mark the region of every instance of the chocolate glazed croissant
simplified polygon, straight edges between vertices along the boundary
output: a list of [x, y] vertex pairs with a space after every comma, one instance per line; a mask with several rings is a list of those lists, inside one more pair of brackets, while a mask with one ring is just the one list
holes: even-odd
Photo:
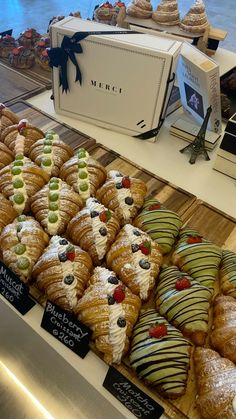
[[86, 206], [72, 219], [68, 225], [67, 233], [74, 243], [80, 246], [81, 248], [89, 253], [95, 265], [100, 265], [108, 249], [109, 249], [120, 229], [119, 221], [112, 211], [109, 210], [95, 198], [89, 198], [86, 202]]
[[15, 219], [17, 215], [17, 211], [13, 208], [10, 202], [0, 193], [0, 234], [1, 232], [3, 227], [10, 223]]
[[9, 126], [13, 125], [18, 124], [19, 120], [19, 117], [2, 103], [0, 103], [0, 140], [1, 138], [1, 134], [3, 130]]
[[5, 144], [0, 142], [0, 170], [5, 166], [9, 165], [14, 159], [14, 155], [12, 151], [6, 146], [5, 145]]
[[213, 322], [213, 330], [211, 334], [211, 343], [214, 348], [224, 357], [229, 359], [236, 364], [236, 301], [233, 297], [227, 296], [217, 296], [214, 301]]
[[60, 140], [58, 134], [51, 130], [46, 132], [45, 138], [38, 139], [30, 148], [29, 153], [29, 158], [32, 160], [43, 169], [47, 171], [51, 176], [59, 176], [60, 167], [68, 160], [74, 155], [73, 149], [67, 144]]
[[229, 360], [225, 358], [221, 358], [218, 353], [210, 349], [197, 347], [194, 352], [194, 361], [197, 383], [197, 405], [200, 410], [201, 416], [204, 419], [236, 419], [236, 366]]
[[43, 230], [38, 222], [31, 217], [23, 215], [21, 215], [14, 220], [12, 224], [9, 224], [5, 227], [4, 227], [0, 236], [0, 245], [3, 257], [3, 262], [14, 272], [18, 275], [21, 280], [25, 283], [29, 282], [33, 266], [40, 256], [48, 242], [48, 236]]
[[78, 247], [73, 245], [65, 239], [59, 236], [53, 236], [50, 241], [49, 245], [43, 254], [35, 265], [31, 276], [36, 280], [36, 284], [40, 290], [42, 290], [50, 300], [65, 310], [72, 312], [75, 310], [79, 299], [82, 295], [90, 276], [90, 272], [92, 269], [92, 262], [89, 255]]
[[123, 176], [120, 172], [116, 171], [110, 171], [108, 174], [108, 178], [105, 184], [98, 190], [96, 195], [99, 201], [103, 203], [106, 207], [114, 211], [120, 222], [122, 226], [127, 223], [131, 223], [133, 218], [137, 215], [138, 211], [142, 206], [144, 202], [145, 197], [147, 190], [145, 183], [141, 180], [127, 176]]
[[148, 235], [130, 224], [126, 224], [119, 233], [115, 241], [112, 245], [106, 256], [107, 266], [115, 272], [120, 278], [131, 290], [134, 294], [139, 295], [142, 300], [146, 300], [155, 285], [155, 280], [159, 272], [159, 268], [162, 262], [162, 255], [158, 244], [152, 240]]
[[49, 183], [32, 196], [31, 201], [31, 209], [36, 218], [49, 235], [59, 235], [65, 232], [68, 223], [77, 213], [82, 208], [83, 204], [81, 197], [72, 188], [59, 178], [54, 177], [50, 179]]
[[40, 129], [29, 124], [27, 120], [26, 119], [22, 119], [19, 123], [8, 127], [4, 129], [1, 135], [1, 139], [4, 143], [10, 150], [14, 152], [16, 140], [19, 133], [20, 134], [25, 137], [25, 144], [24, 153], [27, 157], [28, 156], [30, 148], [31, 145], [36, 141], [41, 138], [44, 138], [44, 134]]
[[107, 174], [105, 169], [99, 162], [92, 158], [86, 150], [81, 148], [75, 153], [77, 154], [61, 166], [59, 177], [65, 181], [74, 188], [74, 190], [80, 194], [84, 202], [91, 196], [95, 196], [97, 189], [105, 182]]
[[90, 280], [90, 285], [86, 290], [79, 302], [76, 308], [76, 313], [81, 321], [92, 329], [93, 333], [93, 339], [98, 350], [104, 353], [104, 358], [107, 363], [120, 363], [122, 358], [129, 348], [129, 338], [131, 335], [133, 327], [136, 322], [141, 304], [139, 297], [135, 296], [129, 289], [125, 287], [115, 274], [115, 273], [105, 268], [96, 267]]

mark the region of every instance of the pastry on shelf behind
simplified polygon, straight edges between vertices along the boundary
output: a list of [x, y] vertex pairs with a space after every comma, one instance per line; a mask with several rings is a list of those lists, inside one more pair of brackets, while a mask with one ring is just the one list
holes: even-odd
[[161, 0], [161, 1], [158, 5], [156, 10], [152, 14], [152, 19], [158, 23], [162, 25], [170, 26], [174, 25], [178, 25], [180, 22], [180, 18], [177, 0]]

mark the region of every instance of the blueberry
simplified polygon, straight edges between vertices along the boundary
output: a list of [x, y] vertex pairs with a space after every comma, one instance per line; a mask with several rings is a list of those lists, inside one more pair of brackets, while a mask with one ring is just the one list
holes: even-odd
[[105, 227], [101, 227], [99, 230], [99, 232], [101, 235], [102, 236], [106, 236], [107, 234], [107, 229]]
[[92, 217], [90, 218], [94, 218], [98, 216], [99, 216], [99, 212], [95, 211], [91, 211], [90, 216]]
[[68, 243], [69, 242], [65, 239], [61, 239], [59, 242], [60, 245], [67, 245]]
[[67, 261], [67, 256], [66, 252], [62, 252], [64, 253], [60, 253], [58, 256], [60, 261], [63, 262]]
[[134, 201], [132, 197], [126, 197], [125, 199], [125, 203], [128, 205], [132, 205]]
[[64, 282], [66, 285], [70, 285], [72, 284], [74, 280], [74, 276], [69, 274], [70, 275], [65, 276], [64, 278]]
[[119, 183], [116, 183], [116, 187], [117, 189], [121, 189], [123, 187], [121, 182], [117, 182]]
[[150, 261], [144, 260], [146, 259], [141, 259], [139, 262], [139, 264], [142, 269], [146, 269], [146, 270], [150, 269], [150, 265], [151, 266], [149, 262]]
[[116, 279], [118, 278], [114, 276], [110, 276], [107, 280], [109, 283], [114, 284], [115, 284], [115, 285], [119, 283], [118, 279]]
[[108, 295], [108, 305], [112, 305], [115, 304], [115, 300], [113, 296]]
[[139, 245], [137, 244], [132, 244], [131, 247], [133, 253], [137, 252], [138, 250], [139, 252]]
[[135, 230], [137, 229], [133, 230], [133, 234], [137, 236], [141, 236], [141, 232], [140, 234], [139, 230]]
[[126, 326], [126, 322], [125, 318], [121, 317], [119, 317], [117, 321], [117, 325], [122, 328]]

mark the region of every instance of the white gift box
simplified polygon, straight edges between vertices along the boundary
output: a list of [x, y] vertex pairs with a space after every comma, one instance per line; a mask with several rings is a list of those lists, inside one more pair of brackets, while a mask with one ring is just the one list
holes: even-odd
[[216, 159], [214, 165], [214, 169], [235, 179], [236, 179], [236, 114], [234, 114], [229, 120], [226, 126], [224, 135], [222, 141], [218, 150]]
[[[56, 112], [116, 131], [133, 136], [141, 134], [161, 126], [163, 121], [175, 74], [176, 63], [182, 42], [171, 39], [143, 34], [123, 33], [124, 34], [91, 34], [79, 42], [84, 52], [74, 54], [82, 76], [82, 82], [76, 81], [76, 68], [69, 57], [67, 64], [67, 77], [69, 89], [66, 93], [60, 85], [59, 68], [53, 66], [53, 88], [54, 104]], [[127, 32], [118, 28], [72, 17], [69, 17], [51, 26], [51, 33], [52, 49], [60, 47], [65, 36], [71, 37], [78, 32], [110, 31], [121, 32]]]

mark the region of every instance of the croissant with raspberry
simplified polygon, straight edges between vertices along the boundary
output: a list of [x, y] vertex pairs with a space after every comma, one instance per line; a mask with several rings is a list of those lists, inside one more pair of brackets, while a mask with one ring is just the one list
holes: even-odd
[[12, 125], [8, 127], [3, 130], [1, 136], [1, 140], [10, 150], [14, 152], [16, 143], [16, 141], [18, 134], [19, 134], [25, 137], [24, 155], [28, 156], [31, 145], [39, 139], [44, 137], [45, 136], [43, 132], [38, 128], [29, 124], [27, 120], [25, 119], [21, 119], [18, 124]]
[[0, 103], [0, 141], [1, 139], [1, 134], [3, 130], [9, 126], [13, 125], [18, 124], [19, 120], [19, 117], [7, 107], [2, 103]]
[[138, 211], [142, 206], [144, 202], [145, 197], [147, 190], [145, 183], [139, 179], [127, 176], [123, 176], [120, 172], [113, 170], [108, 173], [108, 178], [105, 184], [98, 190], [96, 195], [99, 201], [105, 205], [108, 208], [113, 211], [118, 218], [122, 226], [127, 223], [131, 223], [138, 213]]
[[0, 193], [0, 234], [3, 228], [3, 227], [12, 222], [16, 217], [18, 215], [16, 210], [12, 207], [11, 203]]
[[36, 282], [37, 287], [46, 294], [48, 299], [59, 306], [63, 309], [71, 312], [75, 311], [77, 304], [83, 293], [90, 276], [90, 273], [92, 269], [92, 262], [89, 255], [77, 246], [72, 245], [68, 240], [59, 236], [53, 236], [43, 254], [35, 265], [32, 273], [32, 277]]
[[5, 144], [0, 142], [0, 170], [5, 166], [9, 165], [14, 159], [14, 154]]
[[58, 178], [54, 177], [50, 179], [49, 183], [33, 195], [30, 201], [31, 205], [31, 209], [35, 217], [41, 224], [48, 234], [53, 235], [60, 235], [64, 233], [70, 220], [79, 212], [83, 205], [83, 202], [80, 196], [66, 183]]
[[86, 206], [72, 219], [68, 225], [67, 233], [73, 242], [89, 253], [93, 261], [94, 265], [100, 265], [108, 249], [109, 249], [120, 229], [119, 221], [113, 212], [109, 210], [95, 198], [88, 198], [86, 202]]
[[0, 237], [0, 246], [4, 263], [25, 283], [28, 283], [30, 279], [32, 270], [34, 265], [44, 250], [48, 243], [48, 237], [38, 222], [33, 217], [22, 215], [16, 218], [12, 223], [3, 228]]
[[132, 333], [133, 326], [136, 322], [141, 304], [140, 299], [127, 288], [124, 285], [113, 272], [105, 268], [99, 267], [95, 268], [88, 287], [79, 302], [76, 308], [76, 313], [79, 319], [86, 325], [92, 329], [93, 333], [92, 337], [95, 342], [96, 348], [104, 354], [105, 361], [110, 364], [113, 363], [119, 364], [129, 348], [129, 339]]

